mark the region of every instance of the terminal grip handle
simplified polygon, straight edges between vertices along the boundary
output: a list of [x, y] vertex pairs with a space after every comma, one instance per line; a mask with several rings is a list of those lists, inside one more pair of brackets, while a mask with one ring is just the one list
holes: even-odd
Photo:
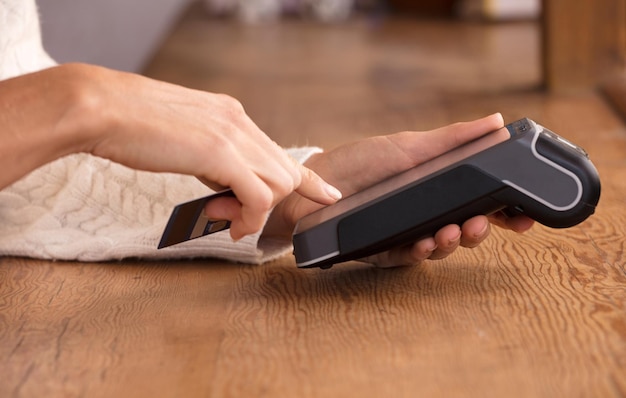
[[[348, 216], [339, 222], [337, 229], [341, 257], [357, 258], [389, 249], [395, 246], [409, 243], [421, 238], [432, 235], [440, 228], [451, 223], [459, 224], [476, 215], [489, 214], [508, 206], [494, 199], [492, 195], [508, 187], [504, 184], [472, 166], [462, 165], [414, 186]], [[334, 259], [336, 263], [341, 259]]]
[[[579, 191], [574, 192], [580, 196], [576, 198], [572, 192], [568, 200], [573, 204], [565, 209], [557, 209], [521, 193], [517, 190], [510, 187], [495, 194], [494, 198], [504, 203], [508, 203], [513, 212], [525, 215], [546, 226], [553, 228], [567, 228], [578, 224], [593, 214], [600, 198], [601, 185], [598, 173], [593, 164], [582, 150], [576, 147], [564, 145], [558, 141], [540, 136], [537, 142], [536, 149], [540, 155], [550, 160], [577, 177], [580, 183]], [[552, 180], [548, 179], [543, 183], [548, 189], [556, 190], [557, 186]]]

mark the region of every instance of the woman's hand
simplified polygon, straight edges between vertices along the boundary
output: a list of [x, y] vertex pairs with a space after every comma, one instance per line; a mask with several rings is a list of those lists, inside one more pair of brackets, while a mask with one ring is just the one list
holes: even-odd
[[[345, 197], [366, 188], [384, 179], [427, 161], [460, 145], [502, 127], [504, 123], [500, 114], [495, 114], [484, 118], [470, 122], [453, 124], [439, 129], [425, 132], [403, 132], [395, 134], [370, 138], [354, 143], [345, 145], [328, 152], [316, 155], [304, 163], [328, 182], [341, 189]], [[524, 216], [508, 218], [501, 214], [488, 217], [482, 216], [473, 217], [460, 225], [449, 225], [441, 229], [432, 237], [364, 259], [381, 266], [409, 265], [418, 263], [426, 259], [442, 259], [461, 246], [474, 247], [480, 244], [490, 233], [490, 219], [494, 224], [520, 232], [530, 229], [534, 221]], [[278, 204], [264, 230], [264, 235], [289, 239], [298, 219], [320, 208], [322, 206], [293, 193]]]
[[321, 204], [331, 204], [342, 195], [313, 172], [292, 159], [254, 124], [238, 101], [229, 96], [193, 90], [132, 74], [84, 64], [70, 64], [0, 82], [0, 122], [3, 127], [0, 154], [7, 167], [0, 179], [0, 189], [38, 167], [69, 153], [86, 152], [141, 170], [186, 174], [195, 176], [212, 188], [231, 187], [239, 201], [229, 203], [232, 237], [236, 239], [261, 230], [271, 209], [294, 191], [303, 197]]

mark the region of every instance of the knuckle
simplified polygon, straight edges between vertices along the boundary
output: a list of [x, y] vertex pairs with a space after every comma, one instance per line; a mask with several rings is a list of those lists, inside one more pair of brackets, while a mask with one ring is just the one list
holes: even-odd
[[294, 189], [300, 186], [304, 181], [308, 181], [315, 180], [317, 176], [313, 171], [297, 163], [294, 168], [292, 174], [292, 181]]
[[278, 200], [290, 194], [300, 186], [303, 179], [301, 173], [297, 169], [289, 167], [291, 168], [282, 168], [273, 175], [268, 183], [272, 188], [275, 198]]
[[231, 113], [235, 114], [239, 114], [244, 113], [244, 108], [242, 104], [235, 98], [229, 95], [225, 94], [216, 94], [221, 104]]
[[279, 185], [277, 187], [276, 192], [277, 196], [281, 198], [286, 196], [292, 193], [297, 188], [299, 184], [298, 184], [292, 179], [283, 179]]
[[253, 205], [254, 211], [260, 212], [269, 211], [273, 206], [274, 199], [271, 191], [268, 187], [268, 189], [259, 190], [255, 198]]

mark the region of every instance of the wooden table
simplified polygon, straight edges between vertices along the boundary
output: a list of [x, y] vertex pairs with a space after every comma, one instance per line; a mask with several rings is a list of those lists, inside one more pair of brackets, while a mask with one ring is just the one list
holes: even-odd
[[[496, 229], [480, 248], [460, 250], [446, 259], [415, 267], [383, 270], [353, 262], [325, 270], [296, 270], [292, 256], [259, 267], [209, 260], [160, 262], [71, 263], [15, 258], [0, 258], [0, 397], [120, 397], [380, 397], [385, 396], [430, 397], [616, 397], [626, 395], [626, 280], [624, 235], [626, 222], [626, 127], [600, 97], [592, 92], [569, 96], [550, 96], [535, 89], [540, 83], [536, 27], [532, 24], [500, 25], [358, 21], [336, 27], [299, 22], [246, 28], [224, 21], [209, 21], [191, 12], [155, 57], [145, 74], [203, 89], [228, 92], [240, 98], [257, 123], [283, 145], [311, 143], [328, 147], [368, 135], [404, 129], [425, 129], [502, 110], [508, 121], [529, 115], [587, 149], [601, 173], [604, 191], [596, 214], [578, 227], [557, 231], [538, 226], [524, 236]], [[511, 53], [524, 54], [527, 66], [509, 65]]]

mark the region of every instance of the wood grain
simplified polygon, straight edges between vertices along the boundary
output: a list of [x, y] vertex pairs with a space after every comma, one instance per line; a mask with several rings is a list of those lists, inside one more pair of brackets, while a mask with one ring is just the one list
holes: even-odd
[[[489, 239], [477, 249], [463, 249], [442, 261], [427, 262], [417, 267], [381, 270], [355, 261], [326, 270], [297, 270], [291, 256], [258, 267], [217, 261], [81, 263], [52, 262], [15, 258], [0, 258], [0, 396], [131, 397], [396, 397], [617, 397], [626, 396], [626, 178], [626, 127], [599, 94], [551, 95], [537, 90], [540, 80], [538, 33], [536, 24], [492, 25], [396, 20], [375, 21], [357, 20], [336, 27], [292, 20], [284, 24], [243, 27], [220, 20], [209, 20], [193, 8], [155, 57], [145, 74], [197, 88], [228, 93], [240, 98], [257, 123], [282, 145], [314, 144], [329, 147], [370, 135], [404, 129], [426, 129], [500, 110], [508, 121], [527, 115], [586, 148], [597, 167], [603, 182], [602, 199], [595, 215], [581, 225], [563, 231], [538, 226], [525, 235], [494, 229]], [[506, 69], [512, 52], [524, 53], [531, 62]]]

